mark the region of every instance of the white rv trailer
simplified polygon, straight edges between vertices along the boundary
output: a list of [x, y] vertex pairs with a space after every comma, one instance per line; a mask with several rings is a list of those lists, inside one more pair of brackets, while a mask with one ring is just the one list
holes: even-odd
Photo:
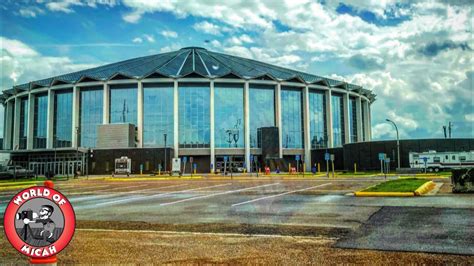
[[440, 170], [465, 168], [474, 167], [474, 151], [464, 152], [443, 152], [430, 151], [426, 152], [409, 152], [409, 159], [410, 167], [413, 168], [424, 169], [425, 167], [429, 171], [439, 172]]

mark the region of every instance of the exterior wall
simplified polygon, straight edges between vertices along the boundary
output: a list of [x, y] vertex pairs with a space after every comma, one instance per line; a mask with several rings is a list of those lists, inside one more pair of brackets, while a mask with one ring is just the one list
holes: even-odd
[[[204, 169], [211, 170], [211, 166], [215, 166], [215, 136], [214, 105], [214, 83], [229, 83], [242, 85], [244, 92], [244, 121], [242, 121], [244, 134], [244, 147], [241, 155], [245, 156], [246, 166], [250, 169], [250, 155], [259, 150], [250, 147], [250, 137], [249, 120], [252, 116], [249, 109], [249, 86], [253, 84], [273, 85], [275, 92], [275, 123], [279, 130], [279, 154], [281, 159], [285, 155], [303, 155], [308, 170], [313, 162], [314, 153], [311, 148], [309, 117], [310, 108], [308, 100], [308, 90], [316, 90], [325, 94], [326, 100], [326, 122], [327, 142], [329, 147], [333, 146], [332, 131], [332, 117], [331, 94], [336, 93], [343, 96], [345, 117], [343, 127], [347, 128], [348, 119], [347, 110], [347, 100], [349, 96], [357, 98], [357, 131], [361, 133], [361, 110], [366, 110], [364, 120], [366, 141], [370, 139], [370, 104], [368, 98], [354, 91], [318, 85], [293, 82], [283, 82], [268, 80], [217, 79], [211, 81], [205, 78], [185, 78], [177, 79], [163, 78], [157, 79], [153, 78], [140, 80], [115, 80], [91, 82], [81, 82], [73, 85], [69, 84], [55, 85], [49, 88], [38, 88], [19, 93], [7, 99], [5, 103], [6, 111], [4, 149], [12, 149], [13, 143], [17, 136], [12, 136], [14, 125], [14, 121], [19, 119], [14, 117], [15, 98], [24, 97], [29, 97], [29, 109], [27, 150], [33, 150], [33, 136], [34, 98], [39, 93], [48, 93], [48, 106], [54, 106], [54, 91], [68, 89], [73, 90], [72, 148], [77, 148], [80, 136], [80, 91], [84, 88], [98, 86], [103, 87], [103, 114], [102, 124], [110, 124], [110, 91], [114, 86], [126, 84], [134, 84], [137, 89], [137, 148], [143, 147], [143, 126], [144, 122], [143, 111], [143, 87], [145, 83], [174, 83], [173, 97], [174, 107], [173, 141], [172, 146], [174, 151], [173, 156], [177, 157], [181, 156], [179, 149], [179, 118], [178, 114], [179, 106], [179, 85], [185, 83], [203, 83], [208, 85], [211, 91], [209, 101], [210, 105], [210, 128], [211, 138], [210, 147], [206, 149], [210, 159], [203, 160], [209, 164]], [[302, 128], [303, 136], [303, 144], [301, 149], [287, 149], [283, 147], [282, 124], [282, 102], [281, 94], [282, 86], [295, 88], [302, 91], [302, 112], [303, 124]], [[52, 149], [53, 116], [48, 108], [48, 142], [47, 149]], [[186, 149], [186, 155], [193, 154], [193, 149]], [[357, 141], [363, 141], [360, 133]], [[196, 150], [194, 154], [199, 155], [201, 151]]]

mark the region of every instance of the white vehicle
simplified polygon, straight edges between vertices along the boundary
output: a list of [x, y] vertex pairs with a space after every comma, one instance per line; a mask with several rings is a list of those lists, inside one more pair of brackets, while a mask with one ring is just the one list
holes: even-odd
[[125, 156], [123, 156], [120, 158], [115, 159], [115, 170], [112, 176], [117, 175], [125, 175], [129, 176], [131, 173], [131, 159]]
[[[409, 159], [410, 167], [413, 168], [423, 169], [426, 167], [427, 171], [433, 172], [438, 172], [445, 169], [454, 169], [474, 167], [474, 151], [466, 152], [443, 152], [430, 151], [421, 153], [413, 152], [409, 152]], [[424, 164], [426, 159], [426, 165]]]

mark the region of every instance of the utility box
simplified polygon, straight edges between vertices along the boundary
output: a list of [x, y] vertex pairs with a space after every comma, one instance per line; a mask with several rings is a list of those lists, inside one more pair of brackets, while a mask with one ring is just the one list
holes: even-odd
[[129, 176], [131, 173], [131, 159], [125, 156], [123, 156], [120, 158], [115, 159], [115, 167], [114, 172], [112, 175], [112, 176], [119, 175], [124, 175]]
[[126, 123], [124, 124], [108, 124], [98, 125], [97, 148], [130, 148], [135, 147], [135, 138], [136, 134], [135, 129], [135, 125]]

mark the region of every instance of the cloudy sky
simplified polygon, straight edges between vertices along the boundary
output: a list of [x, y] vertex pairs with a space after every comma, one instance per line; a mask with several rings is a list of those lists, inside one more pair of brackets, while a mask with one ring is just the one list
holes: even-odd
[[453, 125], [453, 137], [474, 137], [474, 47], [472, 1], [466, 0], [412, 1], [376, 0], [325, 1], [293, 0], [207, 0], [203, 1], [151, 0], [92, 0], [88, 1], [68, 0], [55, 1], [39, 0], [35, 1], [3, 0], [0, 4], [1, 89], [7, 89], [14, 85], [90, 67], [135, 57], [178, 49], [185, 46], [201, 46], [208, 49], [285, 66], [324, 76], [341, 79], [361, 85], [377, 94], [377, 100], [372, 106], [373, 139], [389, 139], [394, 137], [394, 130], [384, 119], [389, 118], [398, 124], [402, 138], [443, 138], [442, 127], [451, 121]]

